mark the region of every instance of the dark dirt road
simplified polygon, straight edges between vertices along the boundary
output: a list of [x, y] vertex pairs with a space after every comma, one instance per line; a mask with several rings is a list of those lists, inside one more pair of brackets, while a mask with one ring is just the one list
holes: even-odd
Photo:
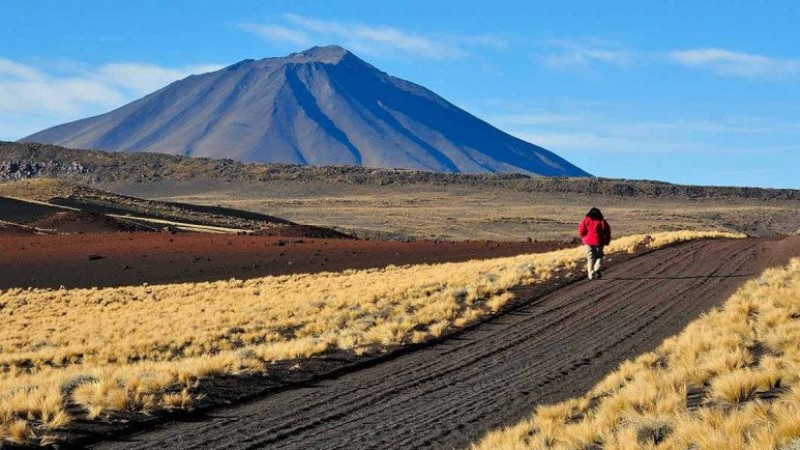
[[768, 266], [784, 263], [789, 256], [800, 256], [800, 236], [784, 240], [725, 240], [692, 242], [644, 255], [612, 266], [605, 272], [603, 280], [577, 282], [439, 344], [403, 355], [386, 362], [310, 386], [285, 391], [243, 405], [217, 410], [201, 420], [169, 423], [151, 431], [126, 436], [95, 446], [104, 449], [245, 449], [268, 448], [293, 449], [381, 449], [464, 448], [493, 428], [514, 423], [530, 414], [538, 404], [553, 402], [582, 394], [625, 359], [654, 348], [666, 337], [675, 334], [702, 312], [725, 301], [739, 285]]

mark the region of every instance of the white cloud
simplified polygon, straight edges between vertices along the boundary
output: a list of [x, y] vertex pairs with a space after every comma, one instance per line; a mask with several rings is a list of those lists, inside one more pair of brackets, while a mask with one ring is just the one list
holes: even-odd
[[48, 126], [108, 111], [164, 86], [170, 82], [183, 78], [191, 74], [206, 72], [221, 67], [216, 65], [199, 65], [180, 68], [167, 68], [149, 64], [131, 63], [114, 63], [88, 69], [78, 65], [68, 73], [56, 73], [0, 57], [0, 113], [0, 139], [17, 139]]
[[717, 48], [705, 48], [676, 51], [670, 52], [669, 57], [672, 61], [682, 65], [706, 69], [723, 75], [754, 79], [770, 79], [783, 78], [791, 76], [800, 75], [800, 60], [784, 59]]
[[527, 105], [540, 103], [539, 99], [519, 103], [493, 102], [483, 115], [492, 124], [513, 135], [561, 154], [587, 158], [591, 155], [606, 154], [639, 156], [643, 154], [661, 155], [682, 154], [731, 154], [741, 150], [751, 155], [756, 152], [763, 154], [768, 149], [782, 148], [800, 140], [800, 123], [788, 114], [781, 118], [753, 115], [740, 115], [727, 111], [715, 117], [683, 113], [670, 117], [646, 118], [652, 113], [638, 104], [611, 103], [595, 104], [585, 102], [563, 101], [544, 109], [530, 109]]
[[219, 70], [222, 65], [196, 65], [179, 68], [166, 68], [154, 65], [134, 63], [112, 63], [100, 67], [95, 78], [107, 84], [132, 91], [133, 94], [142, 95], [152, 92], [174, 81], [182, 79], [193, 74], [199, 74]]
[[559, 132], [512, 132], [516, 137], [544, 147], [559, 153], [563, 151], [600, 154], [600, 153], [633, 153], [640, 154], [644, 152], [649, 152], [653, 153], [696, 150], [700, 148], [696, 145], [668, 140], [650, 139], [634, 136], [607, 134], [600, 132], [567, 131]]
[[582, 41], [575, 41], [559, 39], [546, 41], [545, 45], [556, 50], [537, 58], [547, 67], [555, 69], [565, 69], [584, 68], [599, 63], [623, 68], [628, 67], [634, 62], [634, 52], [622, 48], [618, 45], [594, 39]]
[[0, 92], [4, 92], [0, 99], [0, 113], [31, 114], [73, 114], [88, 106], [109, 106], [124, 101], [124, 96], [115, 88], [90, 77], [77, 76], [55, 77], [33, 68], [7, 59], [0, 59]]
[[776, 80], [800, 76], [800, 59], [780, 58], [719, 48], [700, 48], [668, 51], [664, 52], [652, 52], [626, 48], [620, 44], [596, 39], [571, 40], [565, 39], [552, 39], [542, 42], [550, 51], [537, 55], [536, 59], [544, 66], [553, 69], [568, 70], [586, 68], [603, 65], [626, 69], [636, 64], [674, 64], [706, 70], [722, 75], [753, 80]]
[[495, 49], [505, 49], [508, 43], [500, 37], [489, 35], [424, 35], [389, 26], [322, 20], [295, 14], [284, 14], [283, 23], [262, 24], [248, 23], [241, 25], [242, 29], [274, 42], [283, 42], [298, 46], [322, 45], [332, 43], [337, 43], [356, 52], [376, 56], [387, 56], [400, 55], [408, 57], [444, 60], [463, 58], [470, 54], [468, 48], [480, 47]]
[[313, 40], [305, 30], [293, 29], [281, 25], [259, 24], [247, 23], [240, 25], [242, 29], [250, 32], [271, 41], [276, 41], [287, 42], [294, 45], [301, 46], [309, 46], [313, 45]]
[[37, 78], [39, 75], [37, 71], [24, 65], [4, 58], [0, 58], [0, 80], [20, 78]]
[[[573, 153], [594, 153], [598, 152], [639, 154], [648, 153], [704, 153], [715, 152], [729, 154], [736, 152], [738, 146], [749, 154], [777, 148], [773, 140], [793, 140], [800, 137], [800, 126], [778, 122], [754, 127], [722, 120], [674, 121], [635, 121], [587, 114], [583, 120], [567, 123], [552, 122], [508, 124], [496, 123], [503, 129], [515, 136], [557, 152], [566, 151]], [[769, 146], [754, 147], [755, 142], [766, 144], [765, 139], [769, 141]]]

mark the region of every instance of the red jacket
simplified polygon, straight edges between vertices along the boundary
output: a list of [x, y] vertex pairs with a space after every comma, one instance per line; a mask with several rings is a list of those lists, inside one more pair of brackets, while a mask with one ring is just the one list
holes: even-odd
[[609, 224], [604, 220], [596, 220], [586, 216], [578, 228], [578, 232], [585, 245], [593, 246], [608, 245], [611, 240], [611, 230]]

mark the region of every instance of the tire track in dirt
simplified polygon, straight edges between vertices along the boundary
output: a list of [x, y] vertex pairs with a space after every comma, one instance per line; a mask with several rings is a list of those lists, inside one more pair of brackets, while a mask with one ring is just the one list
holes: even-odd
[[215, 412], [208, 418], [195, 422], [173, 422], [158, 429], [124, 437], [120, 441], [99, 443], [96, 448], [254, 449], [259, 448], [303, 449], [404, 448], [463, 448], [492, 428], [514, 423], [531, 413], [535, 406], [583, 394], [623, 360], [654, 348], [665, 338], [676, 333], [699, 314], [727, 299], [740, 284], [769, 266], [784, 263], [789, 256], [800, 256], [800, 237], [783, 240], [743, 240], [699, 241], [668, 248], [608, 267], [602, 280], [577, 282], [435, 346], [421, 349], [378, 365], [313, 385], [278, 393], [261, 400]]

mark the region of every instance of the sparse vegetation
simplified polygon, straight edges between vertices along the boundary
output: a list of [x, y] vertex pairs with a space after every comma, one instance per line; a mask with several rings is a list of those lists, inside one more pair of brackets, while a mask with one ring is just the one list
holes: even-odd
[[583, 397], [556, 404], [539, 407], [531, 418], [511, 427], [491, 433], [473, 448], [477, 450], [526, 449], [685, 449], [714, 450], [794, 448], [800, 437], [800, 283], [800, 257], [784, 267], [767, 270], [758, 278], [747, 283], [723, 306], [699, 318], [678, 335], [667, 340], [656, 350], [624, 363]]
[[[247, 164], [231, 161], [147, 153], [117, 153], [68, 149], [50, 145], [0, 142], [0, 180], [53, 177], [145, 199], [205, 205], [206, 211], [176, 211], [165, 204], [142, 202], [125, 206], [140, 215], [159, 213], [160, 218], [181, 222], [196, 221], [206, 225], [251, 229], [265, 218], [229, 215], [221, 206], [281, 217], [295, 222], [333, 228], [350, 235], [373, 239], [432, 239], [551, 240], [574, 234], [576, 217], [581, 217], [592, 204], [602, 208], [618, 235], [681, 230], [713, 230], [739, 232], [757, 236], [794, 233], [800, 226], [800, 190], [691, 186], [636, 180], [532, 177], [518, 174], [457, 174], [344, 166], [311, 167], [276, 164]], [[125, 198], [107, 196], [72, 195], [71, 206], [82, 207], [89, 203], [110, 208]], [[7, 188], [0, 182], [0, 192]]]
[[[577, 248], [548, 253], [460, 263], [391, 267], [382, 269], [211, 282], [98, 289], [50, 290], [16, 289], [0, 292], [0, 318], [4, 325], [0, 332], [0, 440], [40, 442], [75, 418], [75, 410], [84, 418], [103, 418], [117, 411], [147, 412], [191, 407], [200, 379], [222, 374], [263, 373], [272, 361], [314, 356], [335, 348], [360, 354], [378, 352], [391, 346], [425, 342], [498, 312], [512, 297], [508, 289], [516, 285], [541, 283], [580, 265], [584, 250]], [[606, 251], [611, 255], [644, 247], [654, 248], [689, 239], [720, 237], [742, 237], [729, 234], [685, 232], [626, 237], [616, 240]]]
[[583, 216], [591, 205], [599, 206], [610, 221], [616, 236], [682, 230], [740, 232], [755, 236], [793, 233], [800, 225], [800, 203], [792, 201], [738, 199], [734, 200], [703, 199], [697, 200], [639, 197], [616, 197], [544, 192], [522, 192], [511, 189], [474, 186], [439, 186], [427, 184], [384, 187], [287, 181], [256, 183], [196, 184], [165, 182], [108, 184], [107, 189], [141, 197], [195, 204], [218, 205], [276, 215], [296, 222], [336, 228], [345, 233], [369, 239], [427, 240], [560, 240], [575, 233], [577, 220]]

